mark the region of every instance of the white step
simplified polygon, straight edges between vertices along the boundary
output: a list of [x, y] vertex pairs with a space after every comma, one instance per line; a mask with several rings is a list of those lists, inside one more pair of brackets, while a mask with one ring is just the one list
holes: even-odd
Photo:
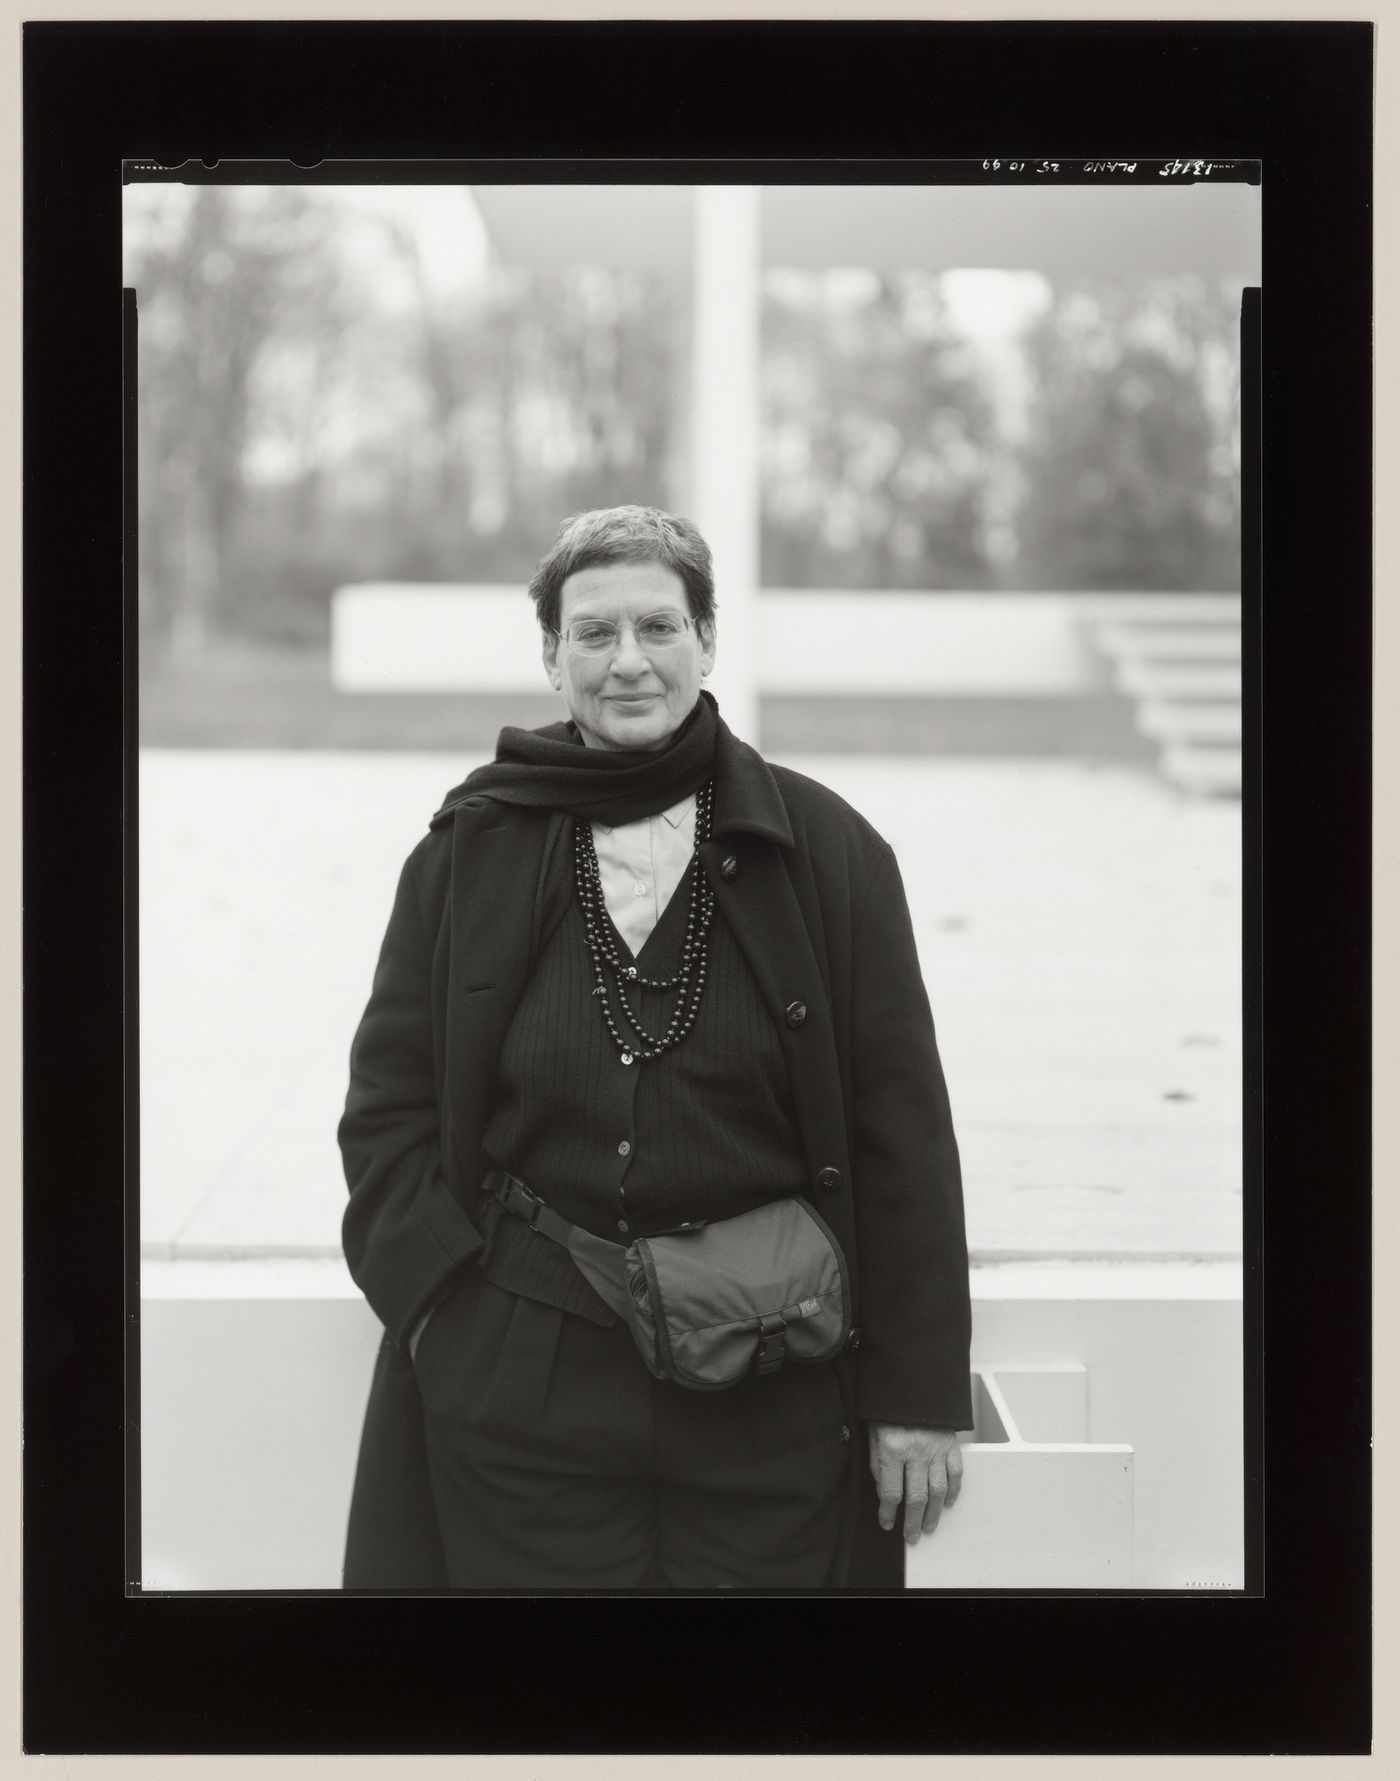
[[1092, 623], [1126, 624], [1147, 623], [1240, 623], [1241, 601], [1239, 595], [1129, 594], [1073, 595], [1074, 610], [1081, 620]]
[[1242, 677], [1239, 667], [1212, 663], [1198, 664], [1157, 663], [1132, 660], [1118, 663], [1113, 677], [1116, 687], [1129, 697], [1152, 700], [1239, 700], [1242, 695]]
[[1190, 793], [1238, 796], [1242, 789], [1242, 760], [1240, 752], [1232, 749], [1195, 747], [1183, 744], [1170, 746], [1163, 750], [1162, 769], [1169, 781]]
[[1237, 663], [1241, 660], [1241, 641], [1238, 627], [1232, 623], [1215, 626], [1105, 625], [1096, 627], [1095, 638], [1104, 652], [1118, 661], [1154, 662], [1165, 661], [1203, 661]]
[[1128, 1443], [1090, 1442], [1087, 1367], [1071, 1364], [978, 1366], [973, 1373], [974, 1426], [962, 1449], [968, 1513], [958, 1510], [941, 1519], [937, 1535], [906, 1551], [905, 1582], [908, 1588], [995, 1587], [1126, 1588], [1132, 1584], [1134, 1450]]
[[1242, 713], [1238, 704], [1231, 705], [1145, 701], [1135, 711], [1135, 721], [1140, 732], [1156, 740], [1171, 743], [1239, 744], [1242, 738]]

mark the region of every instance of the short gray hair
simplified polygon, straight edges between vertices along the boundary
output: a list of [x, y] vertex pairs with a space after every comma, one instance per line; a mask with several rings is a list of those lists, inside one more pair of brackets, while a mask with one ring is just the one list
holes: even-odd
[[541, 558], [528, 588], [542, 629], [548, 633], [558, 629], [563, 585], [571, 575], [583, 569], [615, 563], [659, 563], [676, 574], [684, 585], [691, 617], [699, 624], [713, 624], [716, 607], [711, 552], [699, 530], [688, 520], [653, 507], [624, 505], [576, 514], [563, 521], [549, 551]]

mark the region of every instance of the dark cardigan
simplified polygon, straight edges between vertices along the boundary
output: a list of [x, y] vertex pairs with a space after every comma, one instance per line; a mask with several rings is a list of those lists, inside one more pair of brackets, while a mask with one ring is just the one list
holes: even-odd
[[[565, 1219], [617, 1244], [693, 1222], [728, 1218], [805, 1188], [806, 1176], [782, 1047], [742, 951], [717, 911], [708, 934], [705, 987], [693, 1026], [682, 1043], [658, 1057], [625, 1065], [600, 1012], [582, 912], [574, 900], [545, 946], [509, 1028], [500, 1058], [499, 1097], [483, 1141], [488, 1160], [528, 1183]], [[647, 987], [647, 976], [670, 978], [678, 971], [689, 911], [688, 887], [681, 886], [637, 958], [641, 981], [627, 988], [628, 1001], [649, 1033], [664, 1032], [678, 994]], [[630, 1033], [619, 1011], [615, 1023]]]
[[[830, 790], [791, 770], [770, 766], [721, 724], [717, 746], [713, 835], [701, 855], [724, 916], [748, 959], [784, 1047], [812, 1196], [850, 1261], [855, 1333], [840, 1368], [852, 1419], [970, 1428], [969, 1301], [960, 1171], [949, 1106], [902, 883], [892, 852], [867, 821]], [[422, 1589], [446, 1584], [427, 1479], [418, 1393], [404, 1347], [414, 1322], [455, 1271], [481, 1255], [478, 1186], [501, 1041], [570, 881], [550, 864], [567, 826], [561, 817], [451, 794], [403, 868], [371, 995], [352, 1049], [350, 1090], [339, 1133], [350, 1195], [342, 1233], [349, 1270], [386, 1328], [371, 1387], [350, 1518], [345, 1586]], [[840, 1580], [849, 1586], [898, 1585], [902, 1550], [897, 1534], [879, 1534], [863, 1442], [855, 1442]]]

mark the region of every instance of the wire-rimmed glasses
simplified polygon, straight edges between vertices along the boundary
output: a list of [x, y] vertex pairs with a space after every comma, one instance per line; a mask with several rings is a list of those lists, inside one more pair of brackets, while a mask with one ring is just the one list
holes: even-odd
[[[649, 655], [663, 653], [678, 646], [696, 621], [686, 615], [672, 611], [661, 611], [630, 621], [630, 627], [640, 650]], [[573, 653], [585, 656], [601, 656], [610, 654], [618, 647], [628, 620], [621, 624], [604, 619], [586, 618], [572, 622], [554, 633]]]

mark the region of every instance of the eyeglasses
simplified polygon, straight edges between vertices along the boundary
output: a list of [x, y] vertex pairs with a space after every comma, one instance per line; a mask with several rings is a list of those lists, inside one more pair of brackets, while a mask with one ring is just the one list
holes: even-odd
[[[675, 612], [663, 611], [637, 619], [631, 626], [639, 648], [648, 655], [663, 653], [678, 646], [695, 623], [690, 617]], [[555, 633], [573, 652], [585, 656], [602, 656], [612, 653], [619, 645], [624, 627], [614, 622], [598, 619], [577, 620]]]

